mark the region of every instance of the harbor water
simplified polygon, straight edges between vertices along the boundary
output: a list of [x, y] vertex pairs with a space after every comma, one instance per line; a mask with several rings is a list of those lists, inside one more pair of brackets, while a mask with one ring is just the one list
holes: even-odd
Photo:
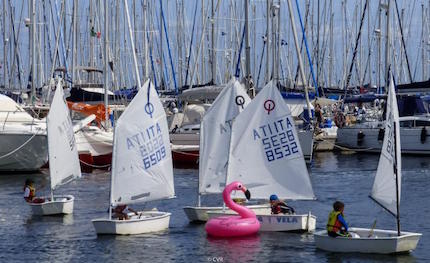
[[[233, 239], [218, 239], [208, 238], [204, 229], [204, 224], [190, 224], [182, 209], [185, 205], [194, 205], [197, 199], [198, 169], [175, 169], [175, 187], [177, 198], [139, 206], [132, 206], [136, 209], [149, 209], [156, 207], [161, 211], [168, 211], [172, 213], [169, 229], [162, 233], [132, 236], [97, 236], [90, 220], [107, 216], [110, 184], [110, 173], [101, 171], [90, 174], [83, 174], [82, 178], [61, 187], [56, 193], [74, 194], [75, 198], [74, 214], [65, 216], [48, 216], [42, 217], [32, 216], [30, 208], [23, 199], [23, 186], [26, 178], [33, 178], [39, 194], [49, 195], [49, 177], [46, 170], [38, 174], [5, 174], [0, 176], [0, 262], [30, 261], [36, 262], [228, 262], [430, 262], [430, 204], [429, 200], [430, 186], [430, 157], [403, 156], [403, 174], [400, 213], [402, 230], [424, 233], [415, 251], [409, 254], [394, 255], [339, 254], [326, 252], [316, 249], [313, 234], [281, 233], [262, 233], [253, 237]], [[376, 229], [396, 229], [396, 219], [368, 198], [376, 171], [379, 155], [374, 154], [316, 153], [309, 169], [317, 201], [292, 201], [288, 202], [301, 214], [310, 211], [317, 216], [317, 229], [324, 229], [333, 201], [342, 200], [345, 204], [345, 217], [350, 226], [371, 228], [376, 218]], [[205, 196], [202, 201], [206, 204], [218, 205], [221, 200], [220, 196]]]

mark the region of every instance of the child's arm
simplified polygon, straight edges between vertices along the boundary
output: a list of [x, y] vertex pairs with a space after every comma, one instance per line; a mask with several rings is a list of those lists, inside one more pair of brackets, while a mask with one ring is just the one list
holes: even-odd
[[338, 219], [344, 227], [346, 232], [347, 230], [348, 232], [348, 226], [346, 222], [341, 214], [340, 213], [337, 217]]

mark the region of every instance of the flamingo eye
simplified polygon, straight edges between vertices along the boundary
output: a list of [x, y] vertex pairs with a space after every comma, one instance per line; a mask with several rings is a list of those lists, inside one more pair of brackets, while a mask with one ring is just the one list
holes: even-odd
[[241, 187], [242, 189], [242, 185], [238, 185], [239, 190]]

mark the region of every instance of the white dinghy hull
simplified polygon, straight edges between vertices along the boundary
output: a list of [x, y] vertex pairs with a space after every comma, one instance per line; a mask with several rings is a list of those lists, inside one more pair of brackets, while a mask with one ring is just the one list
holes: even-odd
[[126, 220], [110, 219], [98, 219], [92, 220], [93, 225], [98, 235], [102, 234], [123, 235], [143, 234], [147, 233], [158, 232], [168, 229], [170, 220], [171, 213], [165, 212], [144, 211], [142, 212], [138, 212], [139, 215], [129, 214], [130, 219]]
[[[198, 207], [194, 207], [188, 206], [183, 208], [185, 213], [187, 216], [190, 222], [204, 222], [208, 221], [211, 217], [208, 215], [211, 213], [217, 214], [212, 217], [214, 217], [219, 216], [227, 214], [235, 214], [237, 213], [227, 208], [219, 207], [203, 207], [205, 206]], [[251, 205], [245, 206], [248, 208], [255, 212], [253, 213], [264, 214], [271, 214], [270, 205], [265, 204], [261, 204], [263, 205]], [[223, 209], [225, 209], [224, 213]]]
[[59, 195], [54, 197], [52, 202], [51, 197], [45, 197], [46, 202], [42, 203], [30, 203], [31, 208], [34, 215], [50, 215], [69, 214], [73, 214], [74, 198], [72, 195]]
[[286, 214], [276, 215], [262, 215], [257, 214], [257, 218], [260, 223], [260, 232], [285, 232], [289, 231], [292, 232], [311, 232], [315, 231], [316, 223], [316, 217], [310, 213], [308, 214], [303, 214], [299, 215], [295, 214], [290, 215]]
[[[323, 250], [334, 252], [347, 252], [370, 253], [386, 254], [410, 252], [415, 249], [422, 234], [421, 233], [401, 232], [401, 236], [397, 236], [397, 231], [387, 230], [382, 230], [374, 229], [372, 232], [370, 229], [360, 228], [350, 228], [349, 232], [353, 234], [353, 237], [337, 237], [335, 238], [328, 236], [326, 230], [318, 231], [314, 235], [316, 247]], [[368, 238], [370, 232], [374, 233]]]

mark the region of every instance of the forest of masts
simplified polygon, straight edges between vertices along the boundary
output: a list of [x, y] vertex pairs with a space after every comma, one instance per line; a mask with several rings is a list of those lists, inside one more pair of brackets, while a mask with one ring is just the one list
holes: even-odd
[[[150, 78], [160, 90], [178, 91], [185, 86], [194, 86], [208, 83], [223, 84], [237, 74], [241, 80], [249, 73], [256, 87], [260, 88], [271, 79], [275, 79], [283, 86], [291, 88], [302, 84], [290, 17], [292, 11], [298, 36], [305, 75], [310, 86], [341, 88], [368, 85], [380, 87], [385, 86], [387, 65], [391, 65], [397, 83], [407, 83], [428, 80], [430, 69], [430, 1], [404, 0], [240, 0], [128, 0], [127, 5], [131, 20], [128, 24], [124, 0], [29, 0], [23, 1], [1, 0], [0, 39], [0, 87], [9, 90], [25, 90], [36, 89], [48, 84], [53, 75], [63, 70], [67, 84], [71, 86], [85, 82], [104, 83], [111, 90], [136, 87], [138, 82], [134, 73], [133, 57], [130, 42], [130, 31], [133, 37], [141, 81]], [[88, 68], [100, 69], [104, 74], [98, 74]], [[249, 20], [244, 19], [247, 6]]]

